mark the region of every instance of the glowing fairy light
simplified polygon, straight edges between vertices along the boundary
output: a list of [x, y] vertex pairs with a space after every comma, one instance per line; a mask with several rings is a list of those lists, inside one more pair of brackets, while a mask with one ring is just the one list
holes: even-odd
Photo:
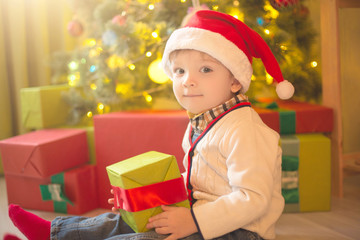
[[94, 83], [93, 82], [90, 86], [90, 87], [92, 90], [96, 90], [97, 89], [97, 85]]
[[312, 61], [311, 63], [311, 67], [316, 68], [318, 65], [319, 64], [315, 61]]
[[273, 78], [270, 74], [266, 73], [266, 83], [270, 85], [271, 84], [273, 83]]
[[154, 4], [149, 4], [148, 7], [149, 10], [154, 10], [155, 7]]
[[135, 71], [136, 66], [134, 64], [130, 64], [128, 67], [129, 69], [133, 71], [134, 69]]
[[79, 65], [77, 62], [73, 61], [72, 61], [68, 64], [68, 68], [71, 70], [75, 70], [78, 69]]
[[93, 115], [94, 114], [90, 111], [88, 111], [86, 115], [87, 115], [88, 118], [91, 118]]
[[237, 19], [241, 21], [244, 21], [244, 15], [239, 9], [235, 8], [234, 8], [229, 12], [229, 16], [230, 15]]
[[158, 38], [159, 37], [158, 34], [159, 33], [153, 32], [152, 33], [152, 37], [154, 38]]
[[281, 50], [286, 51], [288, 49], [287, 46], [283, 45], [281, 45], [280, 48]]
[[181, 3], [186, 3], [186, 0], [181, 0]]
[[105, 105], [102, 103], [98, 103], [97, 107], [97, 111], [99, 114], [103, 114], [104, 113]]
[[252, 81], [255, 81], [256, 80], [256, 76], [254, 75], [252, 75], [251, 78]]
[[147, 56], [145, 57], [151, 57], [152, 55], [153, 54], [149, 51], [148, 52], [147, 51], [145, 55]]
[[266, 29], [264, 31], [265, 34], [269, 35], [270, 34], [270, 30]]
[[145, 101], [149, 103], [152, 102], [152, 96], [150, 95], [146, 92], [144, 92], [143, 95], [145, 99]]
[[86, 39], [83, 43], [84, 46], [88, 46], [89, 47], [95, 46], [96, 44], [97, 43], [95, 39], [89, 38], [91, 39]]
[[68, 80], [68, 85], [71, 86], [76, 86], [79, 81], [80, 77], [80, 73], [78, 72], [77, 72], [73, 74], [69, 74], [67, 78]]
[[92, 65], [89, 70], [89, 71], [93, 73], [94, 72], [96, 71], [96, 66], [94, 65]]

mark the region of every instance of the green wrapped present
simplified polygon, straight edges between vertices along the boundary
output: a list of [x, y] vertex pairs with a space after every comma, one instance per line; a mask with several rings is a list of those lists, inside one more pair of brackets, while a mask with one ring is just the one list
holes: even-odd
[[20, 90], [21, 98], [21, 111], [22, 123], [25, 128], [34, 129], [40, 129], [57, 126], [63, 124], [65, 124], [67, 119], [70, 108], [68, 104], [62, 99], [63, 92], [67, 92], [69, 89], [69, 85], [56, 85], [52, 86], [45, 86], [28, 88], [24, 88]]
[[175, 157], [167, 154], [151, 151], [119, 162], [106, 167], [107, 172], [114, 192], [115, 207], [118, 208], [123, 219], [135, 232], [144, 232], [149, 230], [146, 227], [149, 218], [162, 212], [161, 205], [169, 205], [190, 208], [183, 178], [181, 176]]

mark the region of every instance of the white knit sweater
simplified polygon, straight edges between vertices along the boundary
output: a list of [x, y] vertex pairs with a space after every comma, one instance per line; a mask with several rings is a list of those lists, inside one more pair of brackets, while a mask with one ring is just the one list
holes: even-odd
[[[193, 206], [193, 212], [201, 233], [205, 239], [212, 239], [241, 228], [256, 232], [265, 239], [275, 238], [275, 223], [283, 211], [284, 201], [281, 192], [281, 149], [279, 145], [279, 135], [263, 123], [258, 114], [251, 107], [243, 107], [227, 114], [212, 127], [200, 141], [195, 149], [192, 161], [190, 182], [193, 187], [193, 197], [198, 200]], [[190, 128], [189, 124], [183, 140], [183, 148], [185, 152], [184, 165], [188, 168], [188, 152], [191, 146], [189, 140]], [[186, 177], [187, 172], [183, 175]]]

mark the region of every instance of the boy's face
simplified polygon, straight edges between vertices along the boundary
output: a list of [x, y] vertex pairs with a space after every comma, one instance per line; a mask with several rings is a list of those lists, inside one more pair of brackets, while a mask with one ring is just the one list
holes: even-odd
[[173, 91], [179, 103], [187, 110], [194, 114], [198, 114], [216, 107], [232, 98], [241, 88], [240, 84], [233, 76], [229, 70], [218, 61], [207, 54], [199, 51], [191, 50], [181, 50], [172, 53], [170, 56], [173, 85]]

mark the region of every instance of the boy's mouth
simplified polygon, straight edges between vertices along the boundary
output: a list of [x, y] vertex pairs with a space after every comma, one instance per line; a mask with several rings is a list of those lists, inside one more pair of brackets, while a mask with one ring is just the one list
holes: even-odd
[[196, 97], [200, 97], [204, 95], [200, 94], [183, 94], [184, 97], [190, 97], [188, 98]]

